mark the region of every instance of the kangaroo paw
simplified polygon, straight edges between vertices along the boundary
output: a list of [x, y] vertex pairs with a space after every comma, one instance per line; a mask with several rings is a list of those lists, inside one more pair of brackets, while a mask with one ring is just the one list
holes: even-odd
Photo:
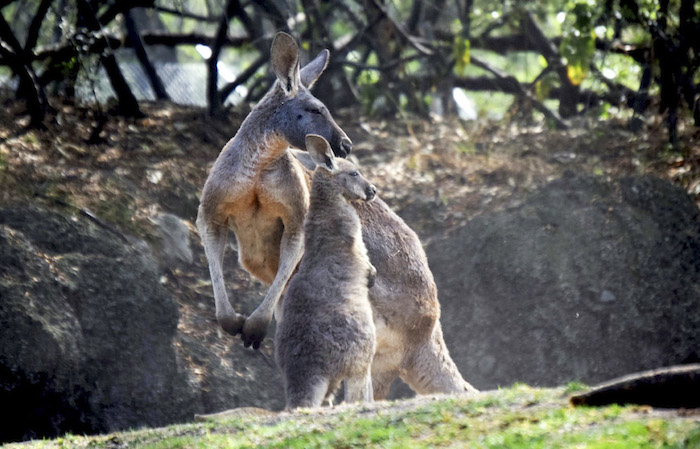
[[370, 268], [368, 276], [368, 282], [367, 286], [371, 289], [374, 286], [376, 278], [377, 272], [376, 268], [372, 265], [370, 263]]
[[234, 336], [242, 332], [243, 327], [246, 320], [246, 316], [236, 313], [232, 316], [217, 317], [217, 320], [221, 328], [228, 333]]
[[260, 346], [266, 335], [269, 321], [251, 318], [248, 318], [243, 326], [241, 337], [245, 347], [249, 347], [252, 345], [254, 349], [258, 349]]

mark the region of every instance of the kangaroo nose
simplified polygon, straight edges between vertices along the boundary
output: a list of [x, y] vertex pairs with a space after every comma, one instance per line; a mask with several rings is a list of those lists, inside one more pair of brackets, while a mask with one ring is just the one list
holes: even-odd
[[366, 201], [371, 201], [375, 196], [377, 191], [375, 186], [373, 185], [369, 185], [366, 189]]
[[340, 145], [345, 154], [344, 157], [348, 155], [349, 155], [352, 150], [352, 141], [347, 137], [342, 137]]

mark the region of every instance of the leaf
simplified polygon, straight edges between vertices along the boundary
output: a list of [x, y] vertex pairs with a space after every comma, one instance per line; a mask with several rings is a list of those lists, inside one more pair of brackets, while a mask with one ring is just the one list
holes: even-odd
[[595, 53], [595, 46], [594, 13], [595, 3], [588, 0], [575, 0], [570, 3], [563, 26], [562, 40], [560, 46], [561, 55], [566, 59], [568, 78], [573, 85], [580, 85], [587, 76]]
[[567, 76], [571, 83], [575, 86], [580, 85], [584, 81], [587, 76], [588, 72], [588, 68], [581, 65], [567, 65]]
[[465, 75], [466, 67], [470, 65], [470, 58], [471, 54], [470, 47], [470, 40], [458, 35], [455, 39], [454, 49], [455, 63], [455, 67], [457, 74], [462, 76]]

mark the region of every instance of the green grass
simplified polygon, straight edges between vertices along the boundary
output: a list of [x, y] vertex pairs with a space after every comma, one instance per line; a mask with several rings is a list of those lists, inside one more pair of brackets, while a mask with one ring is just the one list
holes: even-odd
[[197, 448], [288, 448], [292, 449], [327, 448], [401, 448], [548, 449], [565, 448], [588, 449], [700, 449], [700, 417], [660, 411], [638, 406], [573, 407], [568, 404], [567, 395], [582, 388], [581, 384], [572, 384], [562, 389], [537, 389], [521, 385], [479, 395], [473, 398], [455, 397], [388, 402], [367, 406], [360, 405], [316, 412], [305, 411], [271, 417], [246, 417], [215, 419], [202, 423], [178, 425], [157, 429], [148, 429], [90, 437], [68, 435], [60, 439], [31, 442], [11, 446], [19, 448], [70, 448], [74, 447], [105, 448], [122, 447], [150, 449]]

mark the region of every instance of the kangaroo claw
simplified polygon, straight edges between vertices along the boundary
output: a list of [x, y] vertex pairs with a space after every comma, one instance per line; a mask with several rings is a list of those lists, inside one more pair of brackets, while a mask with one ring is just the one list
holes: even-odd
[[375, 284], [377, 272], [376, 268], [372, 265], [370, 263], [370, 270], [368, 276], [368, 282], [367, 286], [371, 289]]
[[242, 332], [244, 324], [246, 321], [246, 316], [237, 313], [233, 316], [217, 317], [217, 320], [221, 328], [228, 333], [234, 336]]
[[262, 322], [258, 320], [248, 318], [245, 322], [241, 334], [241, 338], [246, 348], [251, 346], [255, 349], [259, 348], [266, 335], [267, 331], [268, 323]]

